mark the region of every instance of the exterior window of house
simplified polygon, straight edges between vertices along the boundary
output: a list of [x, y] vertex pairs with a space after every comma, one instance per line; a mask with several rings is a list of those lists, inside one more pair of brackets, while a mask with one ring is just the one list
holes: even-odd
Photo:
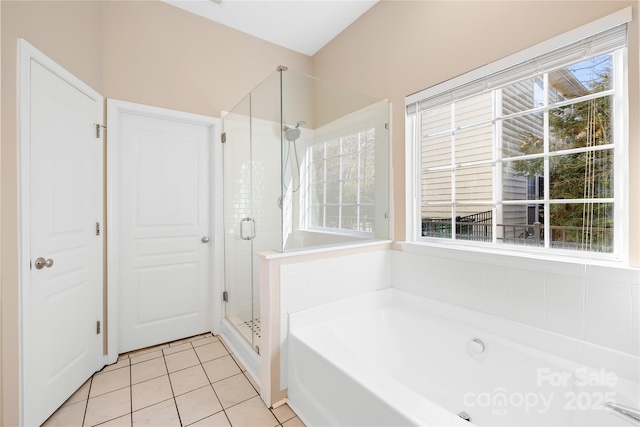
[[[533, 106], [536, 108], [545, 106], [544, 87], [544, 80], [540, 77], [534, 78], [533, 89]], [[542, 114], [541, 110], [538, 114]]]
[[309, 228], [330, 231], [373, 232], [374, 219], [375, 179], [375, 128], [358, 132], [328, 140], [312, 146], [308, 149], [309, 167], [308, 190]]
[[516, 245], [526, 250], [557, 250], [617, 254], [623, 224], [623, 175], [626, 145], [626, 25], [621, 25], [557, 49], [539, 54], [528, 61], [472, 79], [458, 86], [450, 84], [440, 92], [437, 87], [425, 90], [425, 97], [407, 103], [407, 112], [413, 131], [409, 137], [415, 152], [413, 170], [418, 178], [413, 220], [416, 230], [414, 240], [491, 243], [495, 245]]

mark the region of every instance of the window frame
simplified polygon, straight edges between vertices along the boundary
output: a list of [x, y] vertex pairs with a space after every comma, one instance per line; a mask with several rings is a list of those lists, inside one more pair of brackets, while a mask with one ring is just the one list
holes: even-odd
[[[510, 244], [496, 242], [497, 223], [493, 221], [493, 238], [491, 242], [479, 242], [457, 239], [454, 232], [452, 238], [422, 237], [422, 205], [421, 182], [422, 176], [421, 153], [421, 118], [419, 113], [408, 114], [405, 108], [405, 136], [407, 149], [405, 153], [407, 210], [406, 217], [406, 238], [408, 242], [423, 245], [453, 248], [480, 250], [487, 252], [508, 253], [552, 259], [564, 258], [628, 264], [629, 256], [629, 242], [622, 237], [628, 235], [629, 226], [628, 189], [629, 170], [628, 161], [628, 111], [627, 46], [612, 51], [614, 64], [613, 89], [614, 96], [612, 130], [615, 136], [614, 145], [614, 247], [612, 253], [604, 253]], [[573, 43], [582, 41], [594, 35], [631, 21], [631, 8], [627, 8], [537, 45], [407, 97], [404, 104], [408, 107], [428, 98], [450, 91], [467, 83], [481, 79]], [[492, 178], [493, 186], [491, 206], [494, 218], [497, 218], [497, 205], [503, 204], [501, 183], [502, 155], [495, 147], [496, 133], [495, 126], [492, 147], [497, 152], [493, 154]], [[548, 180], [547, 178], [543, 206], [549, 206]], [[540, 72], [530, 77], [545, 77], [547, 72]], [[545, 221], [545, 234], [549, 235], [549, 221]], [[524, 200], [516, 203], [526, 207], [528, 202]], [[544, 158], [547, 164], [550, 157], [547, 151]], [[567, 100], [566, 104], [574, 104], [574, 100]], [[493, 93], [498, 87], [488, 90]]]
[[[391, 207], [391, 147], [389, 136], [390, 105], [387, 100], [378, 100], [369, 105], [321, 125], [313, 130], [312, 137], [298, 147], [298, 151], [303, 150], [304, 154], [301, 162], [302, 178], [301, 193], [298, 201], [301, 214], [297, 222], [298, 229], [310, 232], [339, 235], [365, 239], [378, 238], [386, 239], [392, 234], [393, 230], [389, 214]], [[374, 162], [375, 170], [373, 177], [374, 191], [373, 213], [374, 228], [372, 232], [367, 232], [335, 228], [311, 226], [309, 218], [310, 212], [310, 164], [308, 150], [318, 143], [364, 132], [370, 129], [374, 129], [375, 158]]]
[[[374, 131], [374, 154], [375, 152], [375, 126], [362, 124], [361, 126], [344, 128], [341, 134], [328, 137], [307, 147], [307, 152], [305, 166], [306, 171], [305, 194], [306, 221], [305, 229], [311, 231], [343, 234], [361, 237], [370, 237], [374, 235], [374, 231], [366, 231], [349, 229], [340, 227], [332, 227], [326, 226], [326, 212], [327, 206], [337, 206], [339, 210], [338, 218], [340, 226], [342, 223], [342, 208], [346, 206], [352, 206], [356, 208], [358, 219], [361, 205], [375, 207], [375, 203], [361, 204], [361, 187], [365, 179], [375, 179], [375, 173], [371, 178], [361, 174], [363, 158], [362, 154], [370, 150], [362, 149], [361, 135], [370, 131]], [[355, 203], [344, 203], [342, 199], [342, 182], [346, 181], [343, 175], [343, 159], [350, 155], [357, 155], [357, 164], [358, 174], [356, 178], [349, 179], [357, 181], [357, 197]], [[323, 202], [318, 204], [324, 208], [323, 220], [324, 226], [311, 224], [311, 210], [314, 205], [311, 201], [309, 196], [312, 192], [311, 186], [320, 182], [324, 183]], [[317, 160], [308, 155], [318, 145], [328, 143], [335, 140], [339, 141], [339, 153], [335, 156], [324, 158]], [[339, 177], [334, 181], [327, 181], [327, 160], [336, 158], [340, 158]], [[326, 199], [327, 195], [326, 186], [328, 182], [339, 182], [338, 203], [327, 203]], [[353, 153], [349, 154], [343, 154], [343, 139], [356, 136], [359, 148]], [[323, 162], [323, 181], [312, 181], [313, 174], [311, 168], [313, 163]]]

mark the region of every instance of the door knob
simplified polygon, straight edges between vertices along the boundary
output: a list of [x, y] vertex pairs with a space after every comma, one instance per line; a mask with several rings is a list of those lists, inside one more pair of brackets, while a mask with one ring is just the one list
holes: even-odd
[[52, 259], [46, 259], [42, 257], [40, 257], [35, 260], [35, 265], [36, 269], [42, 269], [45, 267], [49, 268], [53, 266], [54, 262]]
[[207, 243], [209, 242], [209, 238], [207, 236], [203, 236], [205, 237], [202, 237], [201, 241], [203, 242], [201, 243]]

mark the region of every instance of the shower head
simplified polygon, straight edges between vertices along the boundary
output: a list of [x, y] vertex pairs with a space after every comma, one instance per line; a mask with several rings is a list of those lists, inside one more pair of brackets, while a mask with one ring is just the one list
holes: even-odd
[[301, 132], [299, 128], [300, 126], [305, 124], [305, 122], [303, 121], [297, 121], [295, 127], [290, 127], [286, 125], [285, 125], [283, 129], [284, 129], [285, 138], [289, 141], [293, 142], [297, 140], [300, 136]]

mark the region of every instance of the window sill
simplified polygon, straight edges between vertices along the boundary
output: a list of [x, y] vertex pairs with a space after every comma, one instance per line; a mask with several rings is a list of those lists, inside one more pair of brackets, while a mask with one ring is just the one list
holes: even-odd
[[636, 275], [640, 270], [636, 268], [631, 268], [618, 258], [598, 259], [580, 255], [574, 256], [523, 251], [516, 248], [500, 248], [445, 244], [437, 242], [406, 242], [398, 242], [403, 251], [413, 253], [437, 257], [452, 258], [462, 261], [477, 262], [508, 267], [524, 268], [534, 270], [542, 269], [553, 272], [566, 272], [568, 268], [584, 269], [591, 266], [613, 267], [622, 270], [633, 271]]
[[304, 256], [308, 255], [343, 251], [348, 250], [367, 248], [379, 246], [381, 250], [385, 250], [390, 249], [392, 241], [390, 240], [369, 240], [371, 241], [345, 243], [329, 245], [318, 247], [303, 248], [286, 252], [269, 251], [257, 252], [256, 256], [262, 259], [269, 260], [294, 257]]
[[325, 235], [330, 235], [346, 237], [350, 237], [369, 240], [374, 238], [374, 232], [367, 232], [351, 230], [343, 229], [314, 227], [310, 227], [306, 229], [294, 230], [296, 231], [310, 233], [315, 233]]

